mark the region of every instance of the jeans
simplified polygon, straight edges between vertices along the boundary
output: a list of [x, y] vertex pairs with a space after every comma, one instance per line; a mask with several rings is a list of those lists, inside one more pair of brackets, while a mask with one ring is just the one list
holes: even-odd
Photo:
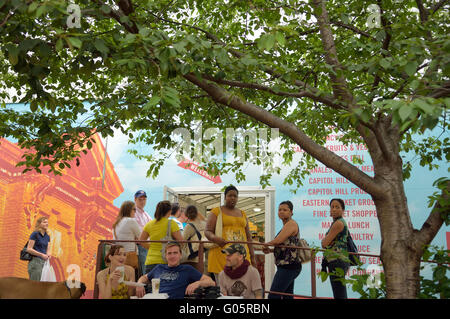
[[[294, 284], [295, 280], [301, 272], [301, 263], [298, 268], [292, 269], [286, 268], [282, 266], [277, 266], [277, 271], [275, 275], [271, 286], [270, 291], [277, 292], [293, 294], [294, 292]], [[293, 296], [287, 296], [269, 293], [268, 299], [293, 299]]]
[[[346, 285], [342, 283], [339, 279], [344, 277], [330, 275], [330, 281], [333, 293], [334, 298], [337, 299], [347, 299], [347, 294]], [[344, 271], [344, 275], [347, 272], [349, 268], [349, 264], [339, 259], [328, 263], [328, 272], [330, 273], [335, 271], [335, 269], [340, 268]]]
[[139, 276], [146, 274], [145, 269], [145, 263], [147, 255], [148, 250], [143, 247], [139, 245], [137, 245], [138, 247], [138, 251], [139, 269]]
[[36, 281], [40, 281], [43, 268], [44, 264], [45, 264], [45, 260], [39, 257], [35, 256], [33, 256], [33, 258], [29, 261], [28, 266], [29, 279], [32, 280]]

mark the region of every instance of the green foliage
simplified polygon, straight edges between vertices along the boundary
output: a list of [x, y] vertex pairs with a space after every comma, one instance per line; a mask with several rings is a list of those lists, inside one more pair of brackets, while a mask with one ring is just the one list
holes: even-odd
[[[421, 287], [419, 295], [419, 298], [430, 299], [435, 299], [437, 298], [446, 299], [450, 298], [450, 281], [449, 277], [450, 265], [450, 250], [445, 250], [436, 246], [429, 246], [424, 248], [423, 260], [432, 260], [436, 263], [431, 263], [432, 275], [432, 279], [427, 279], [423, 276], [421, 276]], [[422, 264], [422, 270], [426, 267]]]
[[[437, 246], [426, 246], [422, 257], [420, 283], [420, 289], [418, 298], [423, 299], [446, 299], [450, 298], [450, 280], [448, 274], [450, 270], [450, 251]], [[376, 274], [366, 272], [362, 264], [355, 267], [358, 274], [339, 279], [346, 285], [350, 285], [353, 291], [359, 294], [361, 299], [383, 299], [387, 297], [386, 286], [386, 281], [384, 271]], [[321, 271], [318, 275], [324, 283], [331, 275], [335, 275], [343, 277], [343, 270], [338, 268], [335, 272], [329, 273]], [[324, 256], [337, 256], [334, 251], [326, 250]], [[431, 277], [423, 275], [426, 272], [431, 272]]]
[[[383, 272], [375, 274], [369, 273], [366, 272], [362, 265], [356, 266], [357, 274], [345, 277], [343, 269], [339, 268], [335, 269], [335, 271], [330, 273], [323, 271], [319, 272], [318, 276], [319, 276], [322, 282], [325, 282], [331, 275], [339, 277], [337, 280], [341, 281], [343, 284], [351, 286], [352, 291], [358, 293], [361, 299], [383, 299], [387, 296], [386, 289], [385, 276]], [[329, 255], [326, 250], [323, 254], [327, 253]]]
[[[384, 18], [389, 24], [370, 27], [367, 23], [370, 14], [364, 1], [350, 1], [343, 7], [339, 1], [331, 0], [326, 4], [341, 69], [329, 64], [315, 16], [323, 11], [313, 7], [312, 2], [286, 0], [274, 1], [199, 1], [192, 0], [158, 1], [122, 1], [116, 6], [101, 2], [83, 0], [73, 1], [81, 8], [80, 27], [68, 27], [67, 1], [60, 0], [36, 1], [0, 1], [0, 99], [29, 105], [28, 113], [0, 108], [0, 136], [22, 138], [23, 144], [43, 151], [27, 157], [23, 163], [29, 169], [56, 162], [43, 162], [43, 156], [62, 153], [61, 158], [72, 158], [77, 155], [55, 138], [59, 134], [70, 134], [73, 140], [83, 141], [78, 135], [94, 131], [106, 136], [112, 136], [115, 128], [128, 136], [132, 144], [143, 143], [154, 146], [156, 151], [173, 148], [176, 143], [169, 137], [176, 127], [190, 128], [195, 121], [202, 121], [204, 129], [216, 127], [222, 130], [228, 127], [248, 129], [262, 127], [258, 121], [212, 100], [203, 90], [185, 79], [186, 74], [208, 79], [242, 100], [253, 104], [295, 125], [319, 145], [323, 145], [327, 134], [333, 129], [343, 134], [342, 141], [362, 143], [358, 125], [372, 126], [383, 116], [392, 117], [392, 125], [401, 129], [400, 150], [417, 152], [421, 164], [435, 169], [437, 160], [449, 157], [448, 138], [431, 138], [421, 142], [412, 140], [412, 134], [433, 129], [442, 123], [448, 129], [445, 119], [450, 99], [439, 91], [448, 79], [450, 60], [447, 15], [443, 7], [432, 13], [426, 22], [420, 23], [415, 2], [382, 1]], [[285, 179], [285, 183], [299, 188], [309, 169], [315, 165], [313, 157], [306, 154]], [[351, 107], [333, 92], [334, 84], [331, 76], [343, 78], [356, 103]], [[292, 141], [282, 134], [283, 164], [292, 164]], [[234, 171], [240, 180], [245, 179], [241, 165], [210, 163], [222, 172]], [[150, 161], [149, 176], [155, 176], [162, 162], [160, 158], [135, 152]], [[41, 127], [45, 117], [53, 121], [51, 114], [59, 115], [52, 128], [52, 137]], [[260, 178], [263, 185], [270, 184], [270, 177], [280, 169], [274, 168]], [[404, 178], [409, 176], [411, 162], [404, 165]], [[262, 162], [261, 158], [248, 159], [255, 164]], [[295, 96], [303, 90], [308, 97]], [[40, 119], [30, 120], [34, 115]]]

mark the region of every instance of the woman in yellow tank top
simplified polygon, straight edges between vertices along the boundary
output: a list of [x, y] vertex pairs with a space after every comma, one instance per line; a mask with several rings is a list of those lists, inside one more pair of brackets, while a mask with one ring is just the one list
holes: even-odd
[[99, 289], [99, 299], [129, 299], [129, 297], [135, 294], [135, 290], [133, 286], [128, 286], [121, 280], [122, 276], [122, 273], [119, 267], [123, 267], [124, 271], [123, 278], [124, 281], [135, 281], [135, 271], [133, 267], [124, 264], [127, 256], [123, 246], [119, 245], [113, 245], [104, 260], [110, 265], [108, 267], [97, 274], [97, 281]]
[[[251, 241], [251, 235], [249, 229], [247, 217], [244, 211], [239, 210], [235, 207], [238, 199], [238, 190], [233, 186], [228, 186], [225, 191], [225, 206], [213, 208], [208, 216], [205, 232], [205, 236], [211, 241], [220, 246], [209, 250], [208, 261], [208, 272], [216, 274], [220, 273], [224, 269], [226, 262], [226, 255], [222, 253], [222, 250], [227, 243], [231, 241]], [[254, 266], [256, 265], [253, 247], [245, 245], [247, 253], [246, 257]], [[222, 237], [216, 235], [216, 223], [220, 213], [222, 216]]]

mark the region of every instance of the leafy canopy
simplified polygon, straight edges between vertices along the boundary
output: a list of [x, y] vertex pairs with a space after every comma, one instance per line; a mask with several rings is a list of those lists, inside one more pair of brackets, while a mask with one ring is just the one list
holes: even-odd
[[[301, 129], [320, 146], [332, 130], [341, 131], [343, 142], [362, 141], [357, 126], [374, 127], [378, 120], [386, 118], [401, 131], [399, 151], [416, 151], [421, 164], [433, 167], [433, 159], [449, 159], [448, 125], [450, 53], [449, 6], [446, 1], [373, 1], [379, 11], [369, 10], [369, 1], [326, 1], [327, 20], [321, 26], [324, 11], [320, 1], [280, 0], [225, 1], [163, 0], [73, 1], [80, 9], [80, 17], [68, 9], [68, 1], [58, 0], [36, 1], [0, 0], [0, 97], [3, 102], [0, 111], [0, 136], [16, 138], [21, 146], [36, 151], [26, 155], [23, 164], [29, 169], [40, 169], [43, 163], [56, 173], [68, 165], [95, 132], [110, 137], [117, 128], [129, 136], [131, 143], [146, 143], [158, 150], [173, 148], [176, 144], [169, 134], [179, 127], [191, 128], [193, 121], [201, 121], [203, 130], [213, 127], [255, 128], [264, 127], [262, 123], [218, 102], [188, 79], [194, 77], [226, 89], [230, 94], [269, 112]], [[286, 183], [299, 182], [314, 159], [307, 154], [286, 178]], [[242, 164], [210, 162], [211, 171], [231, 169], [243, 180]], [[164, 160], [133, 150], [134, 155], [153, 161], [147, 175], [156, 175]], [[290, 140], [283, 134], [284, 163], [292, 161], [293, 152]], [[416, 140], [412, 135], [436, 128], [441, 136]], [[5, 101], [28, 104], [25, 111], [7, 107]], [[334, 48], [322, 39], [327, 28], [334, 36]], [[407, 178], [411, 163], [406, 162], [403, 167]], [[260, 177], [263, 184], [267, 184], [269, 175]], [[79, 27], [72, 25], [78, 19]]]

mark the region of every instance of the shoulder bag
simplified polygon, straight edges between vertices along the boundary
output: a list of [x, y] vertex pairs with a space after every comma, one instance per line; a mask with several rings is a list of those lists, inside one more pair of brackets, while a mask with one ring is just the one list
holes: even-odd
[[21, 249], [20, 256], [20, 260], [29, 261], [31, 260], [33, 256], [29, 253], [27, 251], [28, 242], [27, 242], [22, 250]]
[[[215, 231], [215, 235], [219, 237], [222, 237], [223, 223], [222, 212], [220, 206], [219, 208], [219, 213], [216, 220]], [[214, 243], [207, 243], [205, 244], [204, 245], [205, 249], [211, 249], [219, 247], [220, 246]]]
[[299, 249], [299, 256], [302, 263], [306, 263], [310, 261], [312, 257], [312, 254], [309, 246], [306, 240], [302, 238], [300, 238], [299, 241], [299, 247], [305, 248], [309, 248], [307, 249]]
[[[348, 230], [347, 243], [347, 251], [350, 253], [358, 253], [357, 247], [356, 246], [351, 236], [349, 231]], [[356, 266], [360, 264], [361, 264], [360, 258], [359, 255], [351, 254], [349, 254], [350, 266]]]
[[[169, 241], [173, 239], [171, 233], [171, 221], [173, 221], [169, 219], [168, 222], [167, 232], [165, 237], [160, 240], [162, 240]], [[162, 247], [161, 252], [162, 258], [165, 263], [167, 263], [167, 260], [165, 256], [165, 250], [168, 243], [169, 242], [164, 242], [163, 244], [162, 242]]]

